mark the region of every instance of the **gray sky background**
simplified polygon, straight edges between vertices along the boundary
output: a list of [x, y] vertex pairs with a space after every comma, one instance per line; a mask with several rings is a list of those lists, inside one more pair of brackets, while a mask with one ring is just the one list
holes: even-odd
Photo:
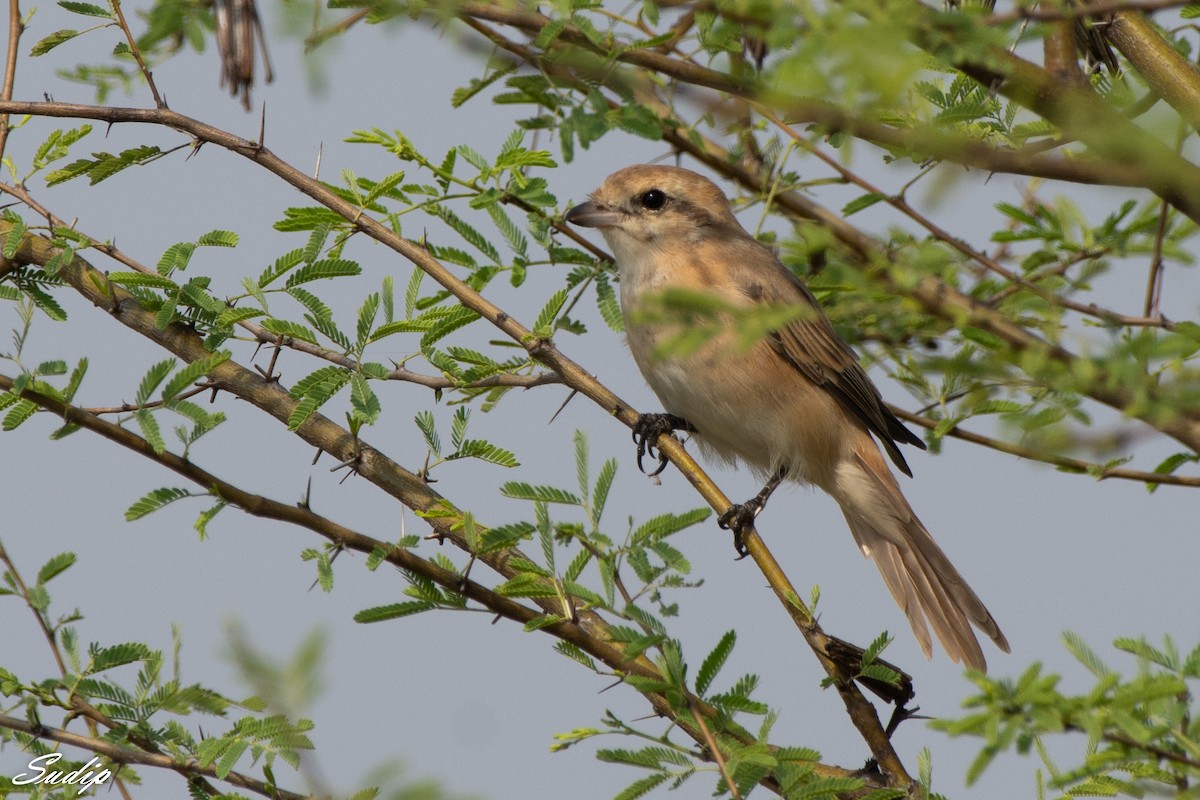
[[[450, 791], [490, 798], [610, 797], [641, 774], [593, 760], [595, 748], [639, 746], [611, 736], [551, 755], [552, 734], [597, 725], [606, 708], [631, 721], [649, 710], [638, 697], [552, 652], [553, 640], [481, 614], [433, 613], [367, 627], [351, 621], [356, 610], [400, 600], [405, 581], [388, 567], [370, 574], [357, 553], [339, 557], [333, 594], [309, 589], [316, 572], [298, 554], [319, 539], [226, 509], [200, 543], [191, 527], [202, 503], [186, 501], [134, 524], [122, 520], [128, 505], [154, 487], [183, 485], [181, 480], [84, 431], [56, 444], [45, 439], [57, 421], [41, 416], [0, 439], [0, 537], [29, 580], [54, 553], [72, 549], [81, 561], [52, 584], [55, 613], [81, 608], [80, 640], [110, 644], [139, 639], [169, 652], [172, 623], [182, 626], [184, 676], [237, 698], [249, 693], [227, 658], [227, 625], [236, 620], [261, 650], [283, 659], [315, 628], [329, 635], [323, 692], [312, 709], [317, 768], [339, 791], [350, 792], [378, 765], [399, 758], [411, 778], [434, 777]], [[1094, 481], [949, 440], [940, 456], [908, 454], [916, 478], [903, 484], [912, 505], [991, 610], [1013, 644], [1011, 657], [985, 646], [993, 675], [1018, 675], [1034, 660], [1064, 674], [1064, 688], [1083, 691], [1092, 681], [1059, 644], [1062, 630], [1074, 630], [1126, 674], [1135, 666], [1108, 646], [1116, 636], [1175, 636], [1184, 649], [1196, 644], [1196, 501], [1186, 490]], [[326, 89], [313, 92], [299, 42], [271, 36], [276, 84], [257, 90], [251, 115], [217, 89], [216, 53], [186, 54], [154, 70], [173, 109], [251, 138], [258, 134], [260, 102], [267, 103], [266, 145], [301, 169], [312, 170], [321, 151], [322, 176], [333, 181], [343, 168], [378, 178], [399, 168], [382, 150], [341, 141], [357, 128], [400, 129], [433, 158], [461, 142], [491, 157], [524, 109], [492, 106], [482, 97], [455, 112], [449, 92], [482, 73], [481, 63], [444, 32], [407, 24], [357, 28], [323, 55]], [[269, 228], [288, 206], [310, 204], [282, 183], [240, 158], [208, 145], [190, 159], [176, 155], [89, 188], [81, 180], [48, 190], [39, 177], [30, 186], [38, 200], [94, 237], [107, 238], [144, 263], [154, 263], [166, 247], [220, 227], [240, 234], [238, 249], [199, 251], [190, 271], [212, 275], [218, 295], [304, 240]], [[729, 538], [710, 521], [682, 535], [702, 589], [677, 592], [682, 614], [676, 628], [694, 668], [728, 628], [739, 628], [738, 646], [721, 679], [728, 684], [747, 671], [762, 676], [759, 698], [783, 708], [773, 741], [821, 748], [826, 760], [855, 768], [868, 756], [833, 692], [819, 690], [820, 670], [751, 562], [735, 562]], [[628, 431], [580, 397], [549, 425], [567, 390], [547, 387], [508, 397], [492, 414], [473, 413], [470, 432], [516, 452], [521, 470], [457, 462], [438, 469], [436, 488], [492, 525], [531, 516], [528, 506], [502, 499], [494, 489], [509, 479], [574, 487], [573, 431], [589, 432], [594, 475], [609, 456], [621, 464], [607, 514], [610, 532], [622, 534], [628, 515], [638, 520], [703, 504], [672, 468], [658, 485], [637, 473]], [[897, 637], [886, 657], [913, 673], [923, 713], [953, 716], [972, 687], [940, 651], [926, 663], [872, 564], [861, 558], [832, 499], [795, 487], [779, 492], [758, 527], [802, 593], [820, 583], [822, 622], [830, 633], [865, 644], [886, 628]], [[328, 457], [310, 468], [312, 450], [273, 422], [222, 397], [231, 421], [198, 445], [193, 458], [224, 478], [280, 501], [299, 500], [311, 475], [315, 510], [383, 540], [425, 525], [356, 478], [339, 484]], [[37, 319], [26, 359], [90, 357], [91, 367], [79, 399], [86, 406], [130, 400], [146, 367], [166, 356], [72, 297], [66, 325]], [[977, 743], [948, 740], [919, 721], [903, 724], [895, 740], [911, 770], [922, 746], [934, 750], [935, 789], [954, 797], [1033, 796], [1033, 759], [1001, 758], [972, 790], [961, 784]], [[996, 218], [992, 203], [1019, 200], [1019, 182], [954, 171], [949, 195], [915, 197], [945, 225], [982, 245]], [[588, 306], [589, 337], [558, 337], [560, 347], [640, 410], [657, 410], [623, 344]], [[662, 156], [657, 145], [615, 133], [548, 176], [564, 210], [619, 166]], [[386, 415], [363, 438], [414, 470], [425, 455], [412, 415], [432, 402], [428, 391], [403, 383], [378, 387]], [[90, 91], [55, 77], [52, 69], [111, 50], [116, 34], [106, 30], [19, 67], [16, 98], [94, 102]], [[12, 598], [0, 598], [0, 651], [3, 663], [26, 679], [51, 673], [54, 665], [29, 612]], [[401, 293], [412, 266], [361, 237], [346, 252], [364, 265], [363, 277], [320, 289], [339, 298], [338, 319], [350, 320], [359, 300], [390, 273]], [[97, 125], [80, 152], [185, 141], [165, 130]], [[536, 273], [520, 295], [498, 284], [494, 300], [528, 324], [559, 283]], [[1194, 319], [1200, 293], [1194, 273], [1174, 270], [1166, 276], [1167, 315]], [[21, 48], [79, 20], [48, 5], [39, 10]], [[1145, 266], [1120, 264], [1106, 300], [1140, 297]], [[11, 152], [21, 165], [55, 124], [37, 119], [10, 139]], [[146, 771], [141, 798], [185, 798], [178, 778]], [[752, 477], [713, 467], [725, 494], [742, 499], [758, 490]], [[287, 386], [320, 364], [285, 352], [279, 364]], [[1072, 192], [1098, 223], [1113, 194], [1092, 189]], [[1148, 434], [1141, 467], [1179, 449]], [[708, 795], [715, 780], [699, 777], [671, 796], [661, 788], [652, 797]], [[879, 232], [900, 221], [880, 209], [856, 221]], [[0, 774], [15, 775], [28, 760], [10, 749], [0, 753]], [[885, 190], [902, 186], [904, 175], [870, 169]], [[1085, 744], [1077, 737], [1055, 750], [1068, 765]], [[815, 199], [836, 209], [854, 194], [829, 190]], [[375, 356], [402, 355], [409, 344], [394, 336]], [[877, 154], [859, 144], [855, 165], [867, 170]], [[10, 306], [0, 309], [3, 335], [18, 323]], [[150, 105], [141, 88], [117, 105]], [[212, 732], [226, 723], [198, 717], [191, 721]], [[432, 224], [407, 216], [408, 236]], [[434, 409], [445, 432], [454, 409]], [[906, 402], [899, 387], [884, 386], [889, 400]], [[494, 338], [481, 324], [469, 336]], [[281, 27], [269, 8], [268, 30]]]

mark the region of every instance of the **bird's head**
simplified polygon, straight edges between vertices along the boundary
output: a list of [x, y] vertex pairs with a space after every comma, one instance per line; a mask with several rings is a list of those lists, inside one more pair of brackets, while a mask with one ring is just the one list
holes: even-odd
[[631, 248], [648, 248], [655, 249], [684, 244], [695, 246], [711, 236], [746, 235], [733, 214], [729, 201], [718, 187], [706, 178], [690, 170], [666, 166], [634, 165], [611, 174], [599, 188], [590, 195], [590, 200], [571, 209], [564, 215], [567, 221], [580, 226], [598, 228], [612, 248], [619, 264]]

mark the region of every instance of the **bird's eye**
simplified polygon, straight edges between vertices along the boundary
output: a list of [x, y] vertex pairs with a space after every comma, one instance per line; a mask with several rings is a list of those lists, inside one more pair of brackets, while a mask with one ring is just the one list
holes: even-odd
[[646, 209], [652, 211], [657, 211], [662, 209], [666, 204], [668, 198], [664, 192], [658, 189], [651, 189], [640, 196], [639, 200], [640, 204]]

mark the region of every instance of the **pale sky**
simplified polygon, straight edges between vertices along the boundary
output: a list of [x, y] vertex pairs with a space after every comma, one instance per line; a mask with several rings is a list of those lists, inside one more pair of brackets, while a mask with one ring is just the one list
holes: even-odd
[[[123, 521], [124, 509], [154, 487], [184, 485], [181, 480], [87, 432], [50, 443], [55, 419], [40, 417], [0, 439], [0, 537], [28, 580], [55, 552], [74, 550], [80, 563], [51, 585], [58, 615], [80, 608], [79, 639], [107, 644], [139, 640], [170, 652], [172, 624], [182, 627], [184, 677], [236, 698], [250, 693], [226, 657], [227, 625], [239, 622], [263, 652], [285, 659], [314, 628], [329, 635], [323, 690], [312, 709], [317, 770], [343, 794], [367, 784], [366, 774], [386, 761], [403, 761], [410, 779], [433, 778], [451, 792], [489, 798], [609, 797], [643, 774], [594, 760], [592, 742], [552, 755], [553, 734], [598, 725], [607, 708], [631, 722], [650, 711], [637, 694], [592, 674], [552, 650], [554, 639], [481, 614], [430, 613], [366, 627], [351, 620], [356, 610], [402, 600], [403, 578], [388, 567], [369, 573], [356, 553], [339, 557], [333, 594], [310, 589], [316, 571], [298, 555], [320, 539], [226, 509], [200, 543], [191, 526], [203, 503], [186, 501], [134, 524]], [[901, 481], [913, 507], [993, 613], [1012, 645], [1012, 656], [983, 645], [994, 676], [1019, 675], [1034, 660], [1064, 674], [1063, 688], [1082, 692], [1092, 681], [1059, 644], [1062, 631], [1074, 630], [1126, 675], [1136, 666], [1109, 646], [1117, 636], [1175, 636], [1182, 649], [1193, 647], [1199, 634], [1193, 586], [1198, 555], [1195, 500], [1185, 489], [1091, 480], [949, 440], [938, 457], [906, 451], [916, 479]], [[450, 108], [450, 91], [482, 73], [482, 65], [442, 32], [409, 23], [384, 29], [359, 26], [324, 56], [326, 91], [310, 91], [300, 44], [273, 37], [276, 84], [256, 90], [251, 115], [218, 89], [215, 53], [186, 54], [154, 70], [172, 108], [251, 138], [258, 136], [260, 102], [267, 102], [266, 145], [296, 166], [336, 182], [342, 169], [378, 178], [399, 168], [382, 150], [341, 141], [357, 128], [400, 129], [436, 160], [453, 143], [493, 156], [523, 109], [492, 106], [481, 96], [460, 111]], [[81, 180], [48, 190], [39, 177], [29, 185], [37, 199], [93, 237], [107, 238], [144, 263], [154, 263], [165, 247], [220, 227], [241, 235], [238, 249], [204, 251], [192, 262], [226, 292], [304, 239], [270, 229], [286, 207], [310, 202], [247, 161], [208, 145], [188, 160], [181, 153], [90, 188]], [[727, 629], [738, 628], [738, 647], [720, 679], [728, 684], [747, 671], [762, 677], [758, 698], [783, 710], [772, 742], [819, 748], [827, 761], [855, 769], [868, 757], [833, 692], [819, 689], [820, 669], [750, 561], [735, 562], [729, 537], [710, 520], [678, 537], [704, 586], [676, 593], [682, 615], [673, 624], [694, 669]], [[594, 475], [609, 456], [620, 464], [607, 515], [609, 531], [620, 536], [630, 515], [638, 521], [704, 504], [673, 468], [657, 484], [637, 473], [628, 431], [582, 397], [547, 424], [568, 393], [554, 386], [511, 395], [491, 414], [473, 413], [470, 432], [517, 453], [519, 471], [459, 461], [438, 469], [436, 489], [492, 525], [532, 517], [531, 508], [501, 498], [495, 488], [509, 479], [574, 487], [573, 431], [588, 431]], [[859, 555], [835, 503], [814, 491], [784, 488], [761, 517], [757, 527], [802, 594], [821, 584], [821, 621], [829, 633], [866, 645], [883, 629], [897, 637], [885, 657], [912, 673], [923, 713], [953, 716], [973, 688], [939, 649], [927, 663], [873, 566]], [[363, 481], [328, 472], [329, 457], [310, 467], [312, 450], [273, 421], [223, 396], [228, 423], [196, 447], [194, 459], [224, 478], [281, 501], [298, 501], [310, 476], [315, 510], [385, 541], [427, 527]], [[89, 357], [92, 365], [79, 400], [87, 406], [130, 400], [147, 365], [166, 356], [68, 293], [68, 324], [36, 319], [26, 359]], [[963, 775], [978, 747], [909, 721], [895, 739], [911, 772], [922, 747], [934, 751], [934, 789], [952, 797], [1033, 796], [1033, 758], [1001, 757], [975, 788], [963, 789]], [[606, 328], [591, 304], [581, 304], [591, 335], [556, 339], [561, 349], [642, 411], [659, 410], [619, 337]], [[614, 133], [548, 177], [564, 211], [618, 167], [664, 155], [656, 144]], [[1015, 178], [966, 178], [942, 201], [918, 197], [944, 224], [985, 241], [996, 202], [1020, 197]], [[431, 393], [411, 384], [380, 386], [385, 418], [363, 438], [415, 471], [425, 455], [411, 416], [431, 403]], [[54, 69], [112, 47], [110, 31], [20, 65], [15, 98], [94, 102], [89, 90], [53, 76]], [[0, 598], [0, 663], [27, 679], [51, 675], [54, 664], [29, 612], [14, 598]], [[412, 266], [362, 238], [346, 252], [364, 266], [362, 278], [322, 288], [343, 320], [390, 273], [401, 292]], [[170, 131], [97, 125], [80, 152], [184, 142]], [[496, 301], [527, 324], [560, 283], [540, 267], [520, 295], [497, 284]], [[1167, 274], [1168, 314], [1195, 318], [1200, 291], [1194, 273]], [[185, 798], [187, 788], [176, 776], [145, 771], [140, 798]], [[11, 153], [22, 164], [49, 129], [68, 126], [37, 119], [10, 139]], [[54, 30], [80, 24], [56, 6], [36, 15], [21, 50]], [[725, 494], [741, 500], [758, 490], [753, 477], [713, 467]], [[875, 154], [858, 145], [855, 163], [889, 190], [904, 180], [870, 165]], [[320, 365], [287, 353], [279, 361], [286, 386]], [[706, 796], [716, 777], [697, 776], [680, 792], [655, 791], [652, 798]], [[1143, 469], [1181, 448], [1147, 433]], [[1085, 741], [1078, 735], [1053, 750], [1064, 766], [1076, 763]], [[880, 234], [899, 220], [881, 211], [855, 220]], [[0, 773], [12, 776], [28, 759], [10, 749], [0, 752]], [[1139, 291], [1145, 269], [1137, 263], [1114, 291]], [[887, 399], [913, 409], [900, 387], [883, 384]], [[0, 310], [4, 338], [18, 320], [7, 303]], [[185, 722], [212, 732], [229, 723], [197, 717]], [[641, 742], [604, 736], [599, 747], [638, 747]], [[404, 233], [417, 237], [430, 220], [413, 215]], [[833, 192], [814, 199], [836, 209], [849, 197]], [[498, 337], [482, 324], [467, 331], [477, 342]], [[142, 88], [116, 105], [150, 105]], [[301, 781], [280, 768], [282, 786], [303, 792]], [[445, 431], [454, 410], [443, 404], [433, 411]]]

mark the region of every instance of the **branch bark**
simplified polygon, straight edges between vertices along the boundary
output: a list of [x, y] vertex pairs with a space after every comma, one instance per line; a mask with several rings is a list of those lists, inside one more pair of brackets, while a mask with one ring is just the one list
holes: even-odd
[[[353, 531], [299, 506], [291, 506], [249, 494], [170, 452], [156, 453], [148, 442], [123, 427], [28, 389], [21, 396], [65, 418], [159, 463], [253, 515], [276, 519], [305, 527], [342, 546], [367, 553], [382, 549], [390, 562], [464, 594], [504, 617], [527, 623], [544, 614], [560, 614], [557, 597], [532, 598], [543, 610], [532, 610], [415, 555]], [[513, 559], [530, 560], [516, 548], [475, 554], [463, 535], [458, 508], [414, 474], [316, 412], [295, 431], [306, 442], [355, 467], [356, 472], [416, 512], [440, 512], [424, 517], [440, 538], [446, 538], [508, 579], [518, 574], [510, 565]], [[118, 321], [188, 362], [209, 356], [199, 335], [178, 323], [159, 330], [154, 315], [77, 254], [59, 273], [68, 284]], [[563, 620], [543, 629], [576, 645], [622, 674], [633, 674], [660, 681], [664, 678], [644, 655], [630, 661], [614, 640], [607, 622], [594, 611], [580, 610], [575, 621]], [[229, 359], [208, 374], [213, 387], [247, 401], [285, 425], [297, 403], [278, 385]], [[864, 739], [907, 779], [872, 706], [839, 667], [838, 684], [854, 724], [865, 726]], [[45, 264], [57, 251], [49, 240], [26, 233], [18, 247], [13, 263]], [[676, 712], [664, 695], [644, 693], [656, 713], [672, 719], [701, 745], [704, 733]], [[695, 468], [693, 479], [725, 498], [676, 441], [664, 439], [663, 449]], [[814, 643], [830, 641], [809, 615], [803, 632]], [[796, 592], [788, 583], [786, 590], [775, 589], [795, 618]], [[816, 765], [820, 775], [851, 777], [854, 772], [830, 765]], [[754, 737], [729, 722], [723, 730], [747, 744]], [[712, 720], [717, 712], [697, 698], [689, 699]], [[771, 555], [756, 535], [756, 560]], [[0, 375], [0, 389], [12, 389], [13, 380]], [[557, 356], [583, 375], [583, 369], [561, 356]], [[780, 570], [771, 583], [787, 579]], [[596, 391], [608, 391], [588, 377]], [[820, 651], [823, 663], [836, 664]], [[0, 222], [0, 232], [9, 229], [9, 223]], [[506, 314], [502, 320], [517, 326]]]

